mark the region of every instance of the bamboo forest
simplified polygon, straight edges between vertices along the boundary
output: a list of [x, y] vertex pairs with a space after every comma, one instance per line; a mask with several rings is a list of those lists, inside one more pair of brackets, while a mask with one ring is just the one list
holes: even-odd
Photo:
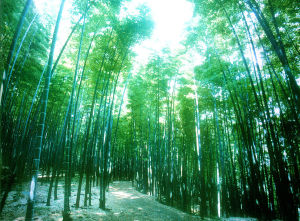
[[52, 0], [0, 0], [0, 208], [0, 220], [223, 220], [271, 220], [296, 221], [300, 220], [300, 50], [300, 3], [296, 0]]

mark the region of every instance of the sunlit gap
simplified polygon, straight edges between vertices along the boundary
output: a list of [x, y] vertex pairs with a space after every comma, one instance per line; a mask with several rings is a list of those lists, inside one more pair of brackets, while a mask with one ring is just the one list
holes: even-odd
[[[183, 51], [185, 50], [184, 46], [182, 42], [187, 35], [187, 28], [192, 26], [197, 23], [196, 19], [193, 15], [194, 7], [192, 3], [185, 0], [166, 0], [162, 1], [156, 0], [132, 0], [124, 4], [121, 13], [125, 11], [128, 13], [133, 15], [137, 13], [137, 8], [143, 5], [148, 6], [154, 23], [154, 28], [151, 37], [134, 46], [133, 51], [137, 54], [133, 61], [133, 67], [132, 74], [134, 75], [138, 73], [141, 66], [146, 65], [151, 57], [151, 56], [156, 55], [161, 56], [163, 49], [169, 49], [172, 55], [177, 55], [180, 50]], [[184, 61], [179, 71], [187, 71], [192, 73], [191, 67], [192, 67], [202, 59], [196, 51], [191, 50], [187, 53], [184, 53]], [[129, 111], [126, 109], [128, 97], [126, 92], [124, 99], [124, 103], [122, 113], [125, 114]], [[174, 85], [170, 86], [175, 90]]]
[[[194, 7], [192, 3], [185, 0], [166, 0], [162, 1], [158, 0], [133, 0], [123, 3], [120, 13], [120, 17], [128, 15], [134, 15], [138, 13], [138, 8], [143, 5], [149, 7], [154, 24], [154, 28], [151, 37], [134, 46], [133, 50], [136, 54], [133, 64], [132, 74], [135, 75], [138, 71], [140, 67], [146, 64], [151, 56], [155, 54], [161, 56], [163, 49], [169, 49], [172, 54], [178, 54], [179, 51], [185, 51], [182, 41], [184, 40], [188, 33], [187, 28], [197, 24], [197, 19], [193, 15]], [[55, 52], [55, 56], [57, 56], [71, 30], [71, 24], [72, 16], [71, 12], [72, 8], [72, 0], [66, 1], [60, 26], [64, 31], [59, 33]], [[39, 12], [42, 21], [45, 25], [52, 19], [56, 18], [61, 0], [54, 0], [50, 1], [46, 0], [33, 0]], [[194, 64], [199, 64], [203, 58], [194, 50], [189, 50], [189, 51], [180, 56], [184, 57], [180, 72], [183, 71], [193, 73], [192, 67], [194, 67]], [[126, 114], [127, 96], [126, 92], [124, 99], [123, 109], [122, 112]]]
[[[137, 55], [136, 61], [145, 64], [151, 54], [161, 52], [163, 48], [169, 48], [173, 52], [180, 49], [184, 49], [181, 43], [179, 42], [183, 40], [187, 33], [186, 28], [192, 25], [194, 19], [193, 14], [193, 4], [185, 0], [166, 0], [162, 1], [158, 0], [134, 0], [124, 3], [121, 10], [121, 15], [126, 9], [126, 13], [132, 15], [136, 14], [139, 7], [145, 5], [150, 8], [150, 12], [154, 22], [154, 29], [151, 37], [150, 38], [135, 46], [134, 49]], [[56, 18], [61, 0], [34, 0], [34, 3], [41, 17], [42, 23], [47, 24], [50, 18], [54, 20]], [[72, 1], [68, 0], [65, 4], [62, 18], [60, 28], [64, 30], [58, 37], [57, 44], [57, 51], [63, 44], [68, 35], [68, 30], [70, 30], [71, 25], [72, 15], [70, 12], [72, 8]]]
[[[59, 29], [64, 31], [59, 31], [58, 33], [55, 51], [55, 57], [57, 57], [59, 52], [66, 40], [71, 30], [71, 24], [72, 18], [76, 20], [76, 19], [71, 13], [73, 1], [69, 0], [67, 0], [64, 5], [63, 14], [60, 22]], [[61, 1], [62, 0], [33, 0], [38, 12], [40, 15], [40, 19], [44, 26], [49, 25], [49, 22], [55, 23], [54, 22], [57, 17]], [[54, 25], [52, 25], [52, 29], [51, 33], [54, 29]]]
[[139, 64], [143, 65], [146, 64], [149, 58], [152, 54], [156, 54], [160, 55], [163, 49], [166, 48], [170, 49], [171, 52], [175, 53], [179, 50], [183, 50], [184, 46], [180, 43], [185, 37], [187, 33], [186, 28], [190, 26], [193, 22], [193, 12], [194, 8], [192, 3], [185, 0], [166, 0], [162, 1], [158, 0], [133, 0], [125, 6], [132, 10], [143, 4], [147, 5], [150, 9], [152, 18], [154, 22], [154, 29], [151, 37], [139, 44], [134, 47], [134, 51], [136, 52], [137, 56], [135, 60], [137, 65]]

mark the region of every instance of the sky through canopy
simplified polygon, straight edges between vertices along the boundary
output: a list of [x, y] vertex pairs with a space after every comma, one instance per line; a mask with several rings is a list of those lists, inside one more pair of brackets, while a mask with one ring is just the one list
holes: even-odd
[[[136, 63], [146, 63], [150, 55], [154, 53], [158, 53], [165, 48], [169, 48], [173, 52], [180, 49], [183, 47], [180, 43], [184, 38], [187, 32], [184, 30], [193, 22], [193, 4], [185, 0], [133, 0], [125, 3], [123, 6], [129, 13], [133, 13], [137, 8], [143, 4], [147, 5], [150, 8], [152, 17], [154, 22], [154, 29], [151, 37], [138, 45], [135, 46], [134, 50], [137, 54]], [[55, 18], [59, 8], [60, 0], [54, 0], [50, 1], [44, 0], [33, 0], [41, 15], [45, 19], [47, 14]], [[71, 17], [72, 1], [67, 0], [65, 5], [64, 12], [60, 28], [67, 30], [71, 28]], [[68, 35], [67, 31], [64, 31], [62, 36], [58, 36], [58, 48], [62, 47], [63, 44]], [[56, 50], [56, 52], [60, 50]]]

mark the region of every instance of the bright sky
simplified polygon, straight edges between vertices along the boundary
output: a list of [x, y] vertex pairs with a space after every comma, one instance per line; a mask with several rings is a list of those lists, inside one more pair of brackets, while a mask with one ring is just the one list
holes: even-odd
[[137, 63], [145, 63], [150, 54], [154, 53], [158, 54], [164, 48], [170, 48], [171, 52], [174, 52], [181, 48], [180, 42], [184, 39], [186, 33], [185, 28], [192, 22], [193, 16], [193, 4], [184, 0], [132, 0], [133, 5], [145, 3], [151, 10], [151, 14], [154, 21], [154, 29], [151, 38], [146, 40], [139, 45], [134, 48], [138, 55], [136, 59]]
[[[185, 33], [185, 27], [192, 22], [193, 10], [193, 4], [185, 0], [133, 0], [126, 4], [126, 7], [134, 11], [135, 8], [144, 3], [151, 9], [151, 14], [154, 21], [154, 28], [152, 36], [150, 39], [146, 40], [139, 45], [135, 46], [134, 50], [137, 54], [136, 62], [141, 63], [146, 63], [150, 54], [154, 53], [158, 53], [164, 48], [169, 47], [172, 52], [174, 52], [182, 47], [179, 42], [184, 39]], [[70, 20], [71, 14], [68, 12], [72, 9], [72, 4], [70, 0], [66, 0], [63, 16], [60, 26], [64, 31], [59, 33], [57, 47], [56, 54], [59, 51], [68, 35], [70, 27]], [[61, 0], [34, 0], [36, 6], [42, 15], [45, 11], [55, 18], [56, 18]]]
[[[59, 28], [59, 33], [57, 39], [56, 47], [55, 52], [55, 56], [57, 56], [64, 43], [68, 36], [71, 30], [71, 19], [72, 15], [71, 15], [70, 11], [72, 8], [72, 1], [68, 0], [66, 0], [64, 6], [63, 14], [62, 17]], [[57, 16], [59, 9], [61, 1], [62, 0], [34, 0], [34, 3], [38, 10], [41, 16], [39, 17], [46, 23], [47, 23], [47, 19], [50, 19], [44, 14], [47, 14], [52, 17], [54, 22], [56, 21]], [[54, 30], [54, 26], [53, 25], [53, 29], [52, 32]]]

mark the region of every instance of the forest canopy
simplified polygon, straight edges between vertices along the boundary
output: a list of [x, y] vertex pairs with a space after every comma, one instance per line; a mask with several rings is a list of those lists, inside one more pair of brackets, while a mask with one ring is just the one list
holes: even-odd
[[[132, 181], [139, 192], [154, 196], [159, 202], [202, 217], [218, 218], [231, 216], [242, 217], [255, 217], [261, 220], [298, 220], [300, 204], [299, 150], [300, 128], [300, 68], [299, 2], [292, 0], [194, 0], [186, 2], [192, 9], [190, 22], [181, 24], [185, 29], [175, 50], [171, 42], [160, 48], [150, 45], [150, 52], [137, 49], [153, 36], [158, 25], [148, 1], [124, 0], [60, 0], [42, 14], [36, 0], [1, 0], [0, 5], [0, 160], [1, 185], [0, 190], [0, 214], [4, 208], [8, 195], [18, 183], [28, 182], [27, 210], [23, 212], [27, 220], [33, 220], [36, 195], [39, 190], [40, 180], [45, 179], [49, 187], [46, 206], [56, 202], [58, 181], [63, 182], [64, 194], [63, 220], [70, 220], [74, 207], [91, 205], [92, 186], [99, 186], [96, 196], [99, 200], [99, 208], [106, 210], [106, 192], [110, 182], [123, 180]], [[75, 180], [77, 191], [76, 202], [70, 202], [71, 186]], [[185, 12], [177, 8], [178, 18], [183, 18]], [[169, 19], [169, 25], [177, 26]]]

